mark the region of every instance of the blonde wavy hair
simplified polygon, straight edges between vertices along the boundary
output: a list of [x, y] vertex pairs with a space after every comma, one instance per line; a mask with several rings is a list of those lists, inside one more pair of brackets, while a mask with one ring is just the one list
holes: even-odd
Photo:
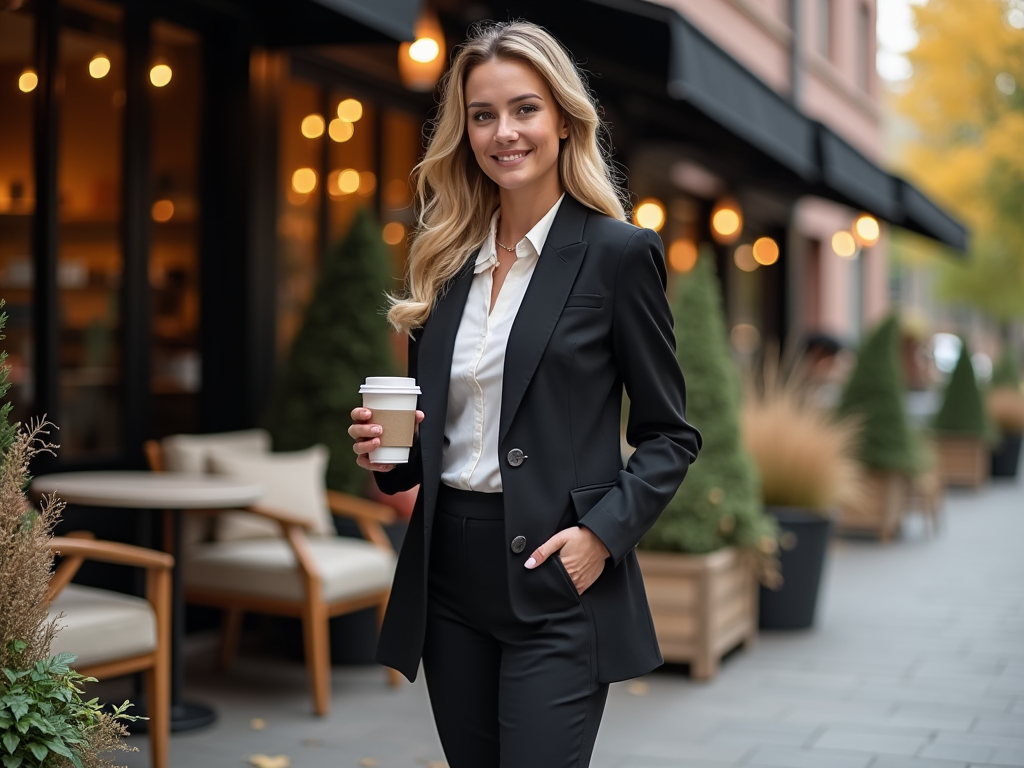
[[560, 180], [568, 194], [595, 211], [625, 221], [628, 199], [620, 190], [611, 160], [607, 132], [582, 74], [561, 44], [542, 27], [523, 21], [503, 23], [488, 22], [475, 26], [466, 42], [459, 47], [440, 85], [441, 97], [424, 158], [413, 170], [417, 222], [409, 252], [404, 296], [391, 296], [388, 319], [395, 329], [406, 334], [424, 325], [442, 291], [488, 234], [491, 215], [499, 204], [498, 186], [480, 168], [469, 145], [464, 87], [469, 73], [480, 64], [497, 59], [519, 61], [531, 66], [545, 81], [569, 127], [569, 136], [561, 142], [559, 157]]

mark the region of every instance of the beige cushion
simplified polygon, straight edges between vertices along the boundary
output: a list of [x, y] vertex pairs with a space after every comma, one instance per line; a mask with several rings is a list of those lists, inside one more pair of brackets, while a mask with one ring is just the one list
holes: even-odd
[[[303, 601], [305, 597], [304, 582], [293, 552], [284, 539], [252, 539], [247, 540], [199, 545], [192, 551], [183, 573], [186, 587], [236, 594]], [[346, 537], [335, 536], [326, 538], [309, 538], [310, 549], [316, 562], [325, 600], [329, 603], [358, 597], [390, 589], [394, 571], [395, 555], [364, 541]]]
[[57, 634], [51, 646], [51, 653], [71, 652], [79, 657], [73, 666], [78, 668], [136, 656], [151, 652], [157, 647], [156, 617], [149, 603], [143, 599], [105, 590], [72, 584], [65, 587], [51, 605], [49, 611], [51, 616], [64, 615], [57, 623], [63, 627]]
[[268, 432], [262, 428], [224, 433], [204, 434], [182, 434], [174, 435], [161, 439], [166, 471], [204, 474], [209, 472], [209, 458], [212, 451], [228, 450], [233, 452], [266, 453], [270, 451], [271, 440]]
[[[209, 472], [209, 458], [211, 451], [222, 450], [251, 453], [266, 453], [270, 451], [271, 439], [269, 432], [262, 428], [222, 433], [198, 434], [179, 434], [166, 437], [161, 440], [161, 446], [167, 471], [201, 475]], [[213, 518], [207, 516], [184, 514], [181, 546], [187, 548], [210, 537]]]
[[[265, 491], [259, 502], [310, 522], [316, 535], [329, 536], [335, 533], [332, 517], [327, 504], [325, 478], [329, 452], [325, 445], [316, 445], [303, 451], [261, 454], [214, 451], [210, 453], [210, 468], [214, 473], [260, 484]], [[239, 512], [228, 512], [218, 516], [215, 532], [216, 541], [233, 541], [242, 539], [276, 537], [281, 535], [280, 527], [274, 522], [249, 513]]]

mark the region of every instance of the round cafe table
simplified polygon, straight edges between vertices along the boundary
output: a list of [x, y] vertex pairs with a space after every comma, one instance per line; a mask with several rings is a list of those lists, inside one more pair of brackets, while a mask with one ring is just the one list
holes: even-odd
[[[217, 509], [245, 507], [257, 502], [264, 490], [258, 485], [225, 478], [141, 471], [87, 471], [50, 474], [36, 478], [32, 483], [31, 491], [37, 496], [54, 493], [62, 500], [71, 504], [96, 507], [111, 507], [153, 511], [170, 510], [174, 518], [170, 541], [164, 540], [164, 547], [177, 556], [182, 527], [183, 511], [191, 509]], [[183, 702], [181, 697], [183, 670], [181, 657], [184, 628], [184, 604], [180, 563], [176, 560], [172, 581], [171, 680], [171, 731], [184, 731], [208, 725], [216, 719], [215, 711], [203, 705]]]

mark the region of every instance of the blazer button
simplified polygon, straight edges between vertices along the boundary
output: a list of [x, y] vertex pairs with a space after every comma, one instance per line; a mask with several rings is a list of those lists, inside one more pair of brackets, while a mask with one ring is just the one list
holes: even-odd
[[525, 549], [526, 541], [525, 537], [520, 535], [514, 538], [511, 543], [511, 548], [512, 552], [516, 554], [520, 554]]
[[521, 465], [527, 457], [520, 449], [514, 447], [507, 455], [507, 460], [510, 465], [514, 467], [517, 467]]

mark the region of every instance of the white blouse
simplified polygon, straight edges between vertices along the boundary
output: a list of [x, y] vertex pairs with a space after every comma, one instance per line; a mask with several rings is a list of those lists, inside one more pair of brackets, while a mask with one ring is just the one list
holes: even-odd
[[516, 246], [516, 261], [507, 274], [492, 311], [488, 312], [490, 306], [494, 271], [498, 265], [495, 241], [499, 210], [492, 216], [488, 239], [482, 245], [475, 264], [473, 280], [455, 342], [452, 364], [444, 438], [441, 481], [448, 486], [465, 490], [494, 493], [502, 491], [498, 447], [498, 437], [505, 352], [510, 331], [528, 287], [553, 222], [563, 198], [564, 194]]

